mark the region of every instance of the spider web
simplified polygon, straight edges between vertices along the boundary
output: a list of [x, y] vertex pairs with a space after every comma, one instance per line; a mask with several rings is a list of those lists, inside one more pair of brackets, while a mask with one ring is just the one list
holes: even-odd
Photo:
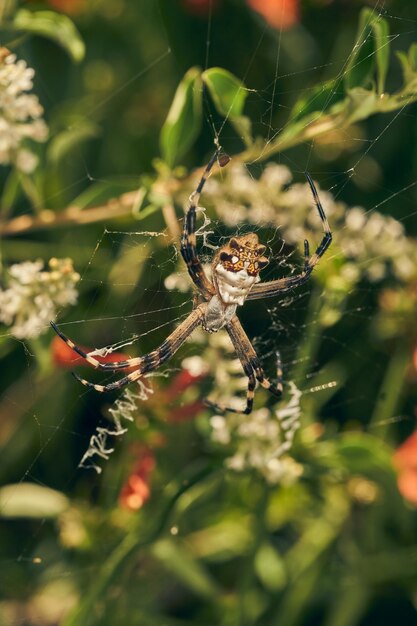
[[[117, 231], [105, 228], [89, 260], [80, 269], [82, 274], [81, 291], [87, 292], [87, 302], [83, 309], [83, 316], [61, 326], [67, 334], [73, 336], [81, 325], [86, 331], [86, 338], [90, 333], [90, 328], [96, 328], [101, 321], [111, 319], [120, 322], [117, 341], [105, 347], [105, 354], [128, 347], [136, 341], [153, 333], [157, 335], [161, 328], [172, 328], [187, 315], [190, 301], [188, 293], [181, 299], [181, 303], [173, 306], [161, 304], [165, 294], [164, 279], [175, 273], [186, 279], [186, 270], [178, 268], [178, 251], [174, 244], [167, 244], [165, 258], [161, 264], [151, 249], [153, 240], [169, 239], [169, 232], [165, 229], [158, 232], [129, 231]], [[276, 342], [281, 343], [283, 338], [290, 343], [285, 360], [292, 366], [291, 354], [305, 330], [305, 325], [300, 326], [291, 322], [292, 312], [304, 309], [309, 290], [285, 298], [275, 305], [271, 299], [262, 304], [269, 317], [267, 334], [254, 335], [255, 344], [266, 347], [267, 353]], [[123, 258], [136, 258], [136, 268], [145, 261], [150, 273], [160, 272], [159, 287], [141, 287], [149, 308], [143, 307], [139, 313], [132, 312], [133, 294], [124, 300], [118, 315], [114, 315], [111, 299], [136, 286], [136, 276], [129, 282], [117, 275], [117, 265]], [[376, 152], [385, 134], [390, 131], [400, 115], [406, 114], [402, 109], [371, 138], [365, 140], [359, 136], [352, 140], [367, 146], [353, 161], [348, 170], [336, 172], [334, 176], [339, 182], [332, 182], [327, 188], [336, 198], [342, 194], [345, 187], [368, 155]], [[201, 259], [209, 263], [214, 250], [230, 236], [230, 230], [225, 232], [223, 225], [212, 217], [208, 219], [203, 209], [204, 223], [199, 225], [198, 236]], [[264, 99], [262, 91], [253, 92], [255, 97], [265, 104], [259, 123], [264, 126], [270, 142], [282, 129], [272, 125], [274, 104], [278, 96], [278, 84], [285, 75], [280, 75], [280, 58], [282, 53], [281, 34], [277, 37], [276, 50], [276, 67], [271, 100]], [[275, 265], [281, 268], [284, 275], [292, 274], [300, 270], [300, 258], [291, 250], [283, 257], [284, 244], [278, 227], [273, 234], [269, 233], [266, 242], [270, 247], [271, 259], [271, 269]], [[313, 147], [312, 143], [302, 157], [283, 155], [279, 157], [290, 166], [295, 176], [308, 169]], [[103, 302], [101, 317], [89, 317], [89, 309], [95, 301], [94, 291], [107, 282], [111, 287], [107, 299]], [[373, 212], [385, 203], [400, 197], [407, 205], [406, 193], [417, 183], [414, 181], [398, 190], [388, 190], [388, 197], [366, 211]], [[120, 91], [144, 73], [154, 71], [171, 53], [167, 50], [150, 62], [148, 66], [126, 81]], [[212, 114], [208, 109], [206, 113], [206, 121], [220, 142], [227, 131], [227, 118], [216, 128]], [[101, 263], [101, 251], [107, 246], [117, 251], [118, 260], [116, 267], [107, 262]], [[211, 40], [211, 19], [207, 29], [206, 67], [210, 66]], [[255, 179], [264, 170], [265, 164], [248, 164], [248, 170]], [[87, 180], [98, 183], [105, 179], [95, 177], [82, 158]], [[249, 230], [265, 234], [264, 225], [251, 222]], [[237, 235], [248, 231], [248, 225], [236, 223], [234, 231]], [[375, 12], [387, 15], [383, 2], [377, 2], [374, 7]], [[323, 70], [321, 64], [301, 71], [310, 74]], [[345, 316], [358, 316], [362, 311], [357, 308], [343, 312]], [[342, 81], [349, 59], [349, 55], [342, 64], [339, 75]], [[134, 319], [137, 330], [133, 334], [127, 326], [128, 319]], [[399, 220], [407, 222], [415, 213], [411, 210]], [[258, 42], [249, 65], [255, 60], [260, 42]], [[393, 15], [388, 15], [390, 19], [402, 20], [406, 19]], [[104, 99], [90, 114], [105, 103]], [[355, 352], [357, 359], [366, 358]], [[204, 193], [200, 204], [205, 205]], [[291, 310], [290, 315], [286, 315], [286, 308]], [[155, 323], [156, 316], [162, 318]], [[29, 350], [27, 355], [29, 360], [31, 356]]]
[[[82, 239], [77, 270], [81, 273], [79, 305], [67, 313], [60, 327], [74, 342], [106, 355], [116, 352], [142, 354], [156, 347], [193, 308], [187, 273], [168, 227], [161, 221], [155, 231], [104, 226], [94, 248], [86, 251]], [[382, 378], [385, 366], [361, 349], [361, 340], [375, 313], [369, 304], [369, 296], [375, 293], [375, 287], [365, 281], [343, 308], [343, 320], [353, 331], [359, 327], [359, 342], [354, 335], [349, 343], [333, 327], [321, 332], [322, 354], [305, 364], [298, 348], [306, 334], [314, 342], [318, 321], [305, 315], [312, 289], [310, 284], [284, 298], [246, 304], [241, 319], [271, 375], [271, 360], [278, 345], [286, 373], [300, 367], [304, 373], [300, 387], [302, 394], [316, 394], [330, 415], [340, 408], [343, 420], [357, 411], [360, 416], [369, 401], [352, 381], [347, 398], [344, 378], [332, 369], [335, 354], [344, 351], [362, 373], [371, 368], [376, 379]], [[22, 385], [11, 386], [2, 401], [12, 417], [25, 415], [38, 436], [32, 458], [12, 470], [16, 482], [32, 481], [50, 488], [62, 483], [62, 471], [67, 472], [67, 484], [102, 480], [91, 473], [87, 477], [77, 467], [83, 453], [87, 453], [87, 465], [98, 467], [89, 447], [92, 436], [102, 438], [95, 447], [110, 464], [125, 453], [134, 436], [128, 437], [129, 424], [119, 420], [118, 406], [81, 388], [66, 405], [48, 407], [46, 394], [34, 413], [32, 403], [38, 396], [36, 377], [32, 370], [34, 357], [30, 344], [23, 341], [21, 355], [28, 367], [24, 380], [31, 400], [22, 400]], [[404, 117], [415, 117], [414, 108], [400, 109], [389, 119], [382, 116], [370, 126], [367, 137], [355, 126], [349, 137], [336, 139], [349, 147], [344, 159], [346, 169], [329, 172], [326, 162], [322, 160], [324, 172], [317, 168], [311, 172], [321, 189], [331, 192], [336, 199], [342, 199], [353, 185], [364, 192], [363, 205], [369, 215], [401, 206], [401, 216], [396, 218], [411, 231], [415, 226], [415, 178], [398, 187], [393, 180], [389, 188], [379, 182], [378, 152], [383, 150], [387, 138], [393, 135]], [[302, 258], [292, 242], [286, 246], [281, 228], [254, 221], [249, 224], [233, 220], [233, 227], [225, 225], [210, 205], [210, 184], [199, 202], [197, 241], [201, 259], [208, 265], [216, 249], [233, 234], [255, 231], [269, 248], [270, 264], [264, 279], [296, 274], [302, 267]], [[275, 74], [263, 88], [250, 93], [262, 111], [256, 123], [265, 130], [270, 142], [282, 128], [273, 125], [273, 110], [278, 105], [280, 84], [289, 70], [280, 71], [285, 51], [284, 33], [279, 33], [274, 42]], [[133, 413], [157, 389], [181, 370], [181, 362], [201, 353], [201, 344], [190, 341], [183, 346], [178, 356], [144, 382], [146, 386], [130, 390]], [[312, 143], [279, 156], [278, 161], [290, 168], [295, 182], [303, 181], [303, 172], [310, 169], [316, 144]], [[44, 467], [63, 438], [70, 441], [79, 456], [73, 466], [60, 469], [57, 479], [44, 474]], [[17, 554], [2, 564], [30, 562], [38, 556], [42, 559], [42, 547], [38, 541], [46, 516], [40, 527], [32, 532]], [[221, 145], [230, 142], [227, 120], [217, 122], [211, 105], [206, 101], [205, 122]], [[394, 22], [406, 23], [409, 30], [396, 37], [406, 42], [417, 33], [417, 21], [388, 13], [384, 3], [377, 1], [373, 10]], [[155, 72], [174, 55], [168, 49], [153, 58], [145, 68], [125, 81], [120, 92], [144, 73]], [[310, 78], [336, 66], [335, 61], [293, 70], [292, 74]], [[206, 67], [212, 66], [213, 42], [220, 34], [213, 30], [213, 19], [208, 19], [207, 28]], [[74, 157], [85, 172], [83, 179], [92, 183], [107, 182], [80, 156]], [[249, 179], [259, 180], [268, 164], [257, 162], [245, 165]], [[267, 26], [254, 47], [248, 66], [248, 75], [265, 36], [273, 38]], [[105, 463], [104, 488], [112, 494], [118, 484]], [[371, 185], [381, 199], [371, 207], [367, 204], [369, 172], [374, 174]], [[339, 62], [337, 69], [341, 81], [346, 72], [351, 52]], [[89, 378], [104, 384], [112, 377], [90, 371]], [[60, 234], [56, 256], [74, 234]], [[321, 237], [319, 227], [309, 238], [312, 252]], [[389, 416], [390, 421], [402, 420], [412, 425], [411, 414]], [[109, 445], [108, 434], [124, 435]], [[67, 374], [66, 389], [75, 384]], [[335, 254], [331, 248], [321, 263]], [[110, 409], [115, 427], [108, 419]], [[341, 408], [351, 405], [347, 413]], [[80, 418], [74, 422], [74, 411]]]

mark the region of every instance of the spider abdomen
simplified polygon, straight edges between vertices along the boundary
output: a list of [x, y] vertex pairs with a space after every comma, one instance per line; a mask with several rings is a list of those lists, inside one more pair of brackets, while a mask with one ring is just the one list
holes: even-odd
[[254, 276], [247, 273], [247, 268], [236, 271], [232, 271], [228, 270], [219, 262], [214, 269], [214, 277], [217, 290], [217, 294], [213, 295], [208, 304], [203, 325], [208, 332], [216, 332], [228, 324], [232, 319], [236, 312], [237, 306], [243, 305], [249, 292], [254, 284], [260, 280], [258, 275]]
[[219, 295], [224, 304], [237, 305], [242, 306], [254, 284], [260, 281], [260, 277], [257, 275], [251, 275], [248, 273], [246, 268], [236, 271], [227, 270], [221, 263], [218, 263], [214, 271]]
[[236, 304], [226, 304], [220, 299], [218, 295], [213, 295], [207, 306], [203, 323], [203, 328], [209, 332], [216, 332], [228, 324], [235, 314], [237, 306]]

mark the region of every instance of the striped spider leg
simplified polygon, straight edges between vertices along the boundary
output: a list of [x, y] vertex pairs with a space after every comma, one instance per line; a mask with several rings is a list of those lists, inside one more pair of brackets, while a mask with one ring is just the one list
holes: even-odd
[[[332, 237], [329, 225], [310, 174], [306, 174], [323, 227], [324, 235], [314, 254], [310, 256], [308, 241], [304, 242], [304, 267], [300, 274], [261, 284], [259, 273], [270, 262], [264, 255], [267, 247], [260, 243], [255, 232], [233, 237], [215, 253], [212, 263], [212, 280], [208, 279], [198, 257], [196, 246], [196, 208], [205, 183], [216, 161], [223, 168], [231, 159], [218, 148], [210, 160], [196, 189], [190, 197], [189, 204], [184, 220], [184, 226], [181, 242], [181, 252], [190, 276], [198, 291], [194, 309], [189, 315], [165, 340], [157, 349], [143, 356], [112, 363], [102, 363], [92, 355], [84, 351], [63, 334], [55, 324], [51, 322], [53, 329], [69, 347], [96, 369], [113, 372], [129, 368], [136, 368], [124, 377], [107, 385], [94, 384], [74, 374], [83, 385], [101, 392], [117, 390], [139, 379], [145, 374], [156, 369], [171, 357], [199, 325], [210, 334], [226, 328], [248, 380], [246, 406], [242, 412], [248, 415], [252, 410], [256, 382], [279, 398], [283, 391], [281, 360], [277, 351], [277, 369], [278, 379], [275, 385], [266, 378], [255, 350], [236, 316], [237, 307], [243, 305], [245, 301], [270, 297], [297, 287], [307, 280], [321, 257], [331, 244]], [[219, 407], [207, 400], [208, 405], [224, 411], [238, 412], [233, 408]], [[206, 301], [198, 305], [198, 298], [202, 298]]]
[[248, 300], [252, 300], [275, 296], [299, 286], [308, 280], [314, 268], [329, 247], [332, 241], [332, 235], [328, 221], [322, 206], [314, 183], [309, 173], [304, 172], [311, 189], [316, 207], [318, 211], [323, 227], [324, 235], [314, 254], [310, 258], [309, 253], [309, 244], [307, 240], [304, 241], [304, 256], [305, 258], [303, 271], [297, 275], [262, 283], [256, 284], [248, 295]]
[[218, 149], [213, 155], [205, 169], [199, 183], [189, 199], [189, 205], [184, 218], [184, 226], [181, 241], [181, 254], [187, 266], [188, 272], [194, 283], [205, 300], [209, 300], [215, 293], [215, 288], [206, 275], [203, 268], [196, 249], [196, 211], [202, 190], [216, 162], [223, 168], [229, 162], [230, 157]]
[[203, 323], [205, 312], [207, 307], [207, 303], [202, 303], [190, 313], [186, 319], [181, 323], [177, 327], [165, 340], [157, 349], [143, 356], [113, 363], [101, 363], [96, 359], [83, 351], [61, 332], [55, 324], [51, 321], [51, 325], [55, 331], [71, 349], [82, 357], [95, 368], [100, 370], [111, 371], [133, 367], [138, 368], [126, 376], [112, 383], [105, 385], [94, 384], [73, 373], [74, 377], [85, 386], [94, 389], [99, 392], [108, 392], [117, 390], [141, 378], [144, 374], [152, 371], [156, 369], [166, 361], [179, 349], [194, 330]]
[[276, 353], [277, 369], [277, 379], [276, 383], [272, 383], [266, 378], [258, 357], [237, 316], [234, 316], [226, 328], [237, 355], [242, 365], [243, 370], [248, 379], [248, 384], [246, 398], [246, 406], [243, 410], [239, 410], [225, 406], [206, 400], [205, 403], [212, 408], [221, 412], [230, 412], [246, 414], [250, 414], [252, 410], [256, 385], [256, 380], [266, 389], [279, 399], [283, 391], [283, 378], [281, 360], [279, 352]]

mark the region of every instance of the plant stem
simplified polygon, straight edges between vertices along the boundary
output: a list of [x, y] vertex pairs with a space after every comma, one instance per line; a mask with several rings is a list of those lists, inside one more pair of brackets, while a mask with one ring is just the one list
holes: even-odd
[[262, 491], [259, 501], [253, 511], [254, 518], [256, 522], [254, 526], [254, 535], [252, 548], [246, 558], [246, 562], [243, 567], [243, 571], [239, 583], [239, 598], [237, 622], [238, 626], [249, 626], [253, 621], [253, 612], [251, 609], [252, 599], [249, 592], [254, 588], [255, 566], [254, 562], [259, 549], [267, 533], [265, 522], [266, 515], [269, 499], [269, 487], [264, 483], [259, 483], [259, 487]]
[[137, 191], [131, 191], [123, 194], [116, 199], [112, 199], [106, 204], [88, 209], [82, 209], [76, 206], [70, 207], [58, 213], [48, 209], [43, 209], [35, 216], [23, 215], [0, 224], [0, 235], [6, 235], [11, 236], [31, 231], [61, 227], [71, 224], [78, 225], [82, 225], [129, 216], [132, 212], [137, 195]]
[[378, 434], [381, 439], [389, 439], [390, 426], [393, 422], [406, 382], [406, 373], [407, 367], [410, 361], [410, 345], [399, 339], [389, 362], [385, 375], [370, 423], [370, 428], [378, 429]]
[[179, 498], [197, 482], [208, 475], [212, 471], [210, 467], [197, 462], [192, 467], [187, 469], [184, 475], [167, 487], [166, 497], [158, 516], [148, 513], [149, 530], [143, 532], [136, 524], [112, 552], [100, 569], [99, 576], [84, 596], [80, 604], [64, 621], [62, 626], [85, 626], [90, 622], [90, 618], [94, 611], [94, 606], [98, 598], [102, 597], [106, 589], [115, 577], [118, 570], [132, 554], [136, 554], [141, 549], [153, 542], [163, 531]]
[[0, 23], [2, 24], [7, 17], [12, 14], [15, 9], [16, 1], [17, 0], [0, 0]]

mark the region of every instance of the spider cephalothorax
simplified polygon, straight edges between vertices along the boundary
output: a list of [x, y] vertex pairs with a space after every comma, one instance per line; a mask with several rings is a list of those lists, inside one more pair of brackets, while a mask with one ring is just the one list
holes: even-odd
[[[82, 384], [101, 392], [113, 391], [138, 380], [146, 373], [156, 369], [176, 352], [196, 328], [200, 326], [208, 332], [216, 332], [224, 327], [228, 333], [248, 380], [246, 407], [241, 412], [248, 414], [252, 409], [256, 382], [279, 398], [282, 393], [282, 373], [279, 355], [277, 351], [277, 383], [272, 383], [266, 378], [259, 359], [236, 314], [237, 307], [243, 305], [246, 300], [253, 300], [274, 296], [293, 289], [308, 280], [314, 268], [331, 243], [332, 238], [329, 225], [313, 182], [307, 172], [306, 176], [324, 229], [323, 239], [310, 257], [308, 241], [304, 242], [304, 267], [299, 274], [262, 283], [259, 274], [268, 261], [264, 254], [266, 248], [254, 233], [231, 238], [229, 242], [220, 249], [214, 258], [212, 266], [212, 282], [207, 276], [196, 251], [196, 210], [201, 192], [214, 164], [224, 167], [231, 159], [219, 149], [210, 160], [197, 187], [191, 196], [185, 217], [181, 245], [181, 252], [191, 278], [203, 301], [185, 318], [157, 349], [145, 355], [113, 363], [102, 363], [91, 354], [85, 352], [64, 335], [52, 321], [52, 327], [68, 346], [95, 368], [107, 371], [115, 371], [135, 367], [130, 373], [116, 381], [105, 385], [95, 384], [74, 375]], [[221, 407], [208, 403], [218, 409], [237, 412], [235, 408]]]
[[257, 276], [261, 270], [267, 265], [269, 261], [263, 254], [266, 250], [266, 246], [259, 243], [258, 236], [254, 233], [250, 233], [239, 237], [234, 237], [224, 246], [220, 250], [218, 256], [218, 260], [225, 269], [229, 271], [236, 272], [245, 269], [250, 276]]

